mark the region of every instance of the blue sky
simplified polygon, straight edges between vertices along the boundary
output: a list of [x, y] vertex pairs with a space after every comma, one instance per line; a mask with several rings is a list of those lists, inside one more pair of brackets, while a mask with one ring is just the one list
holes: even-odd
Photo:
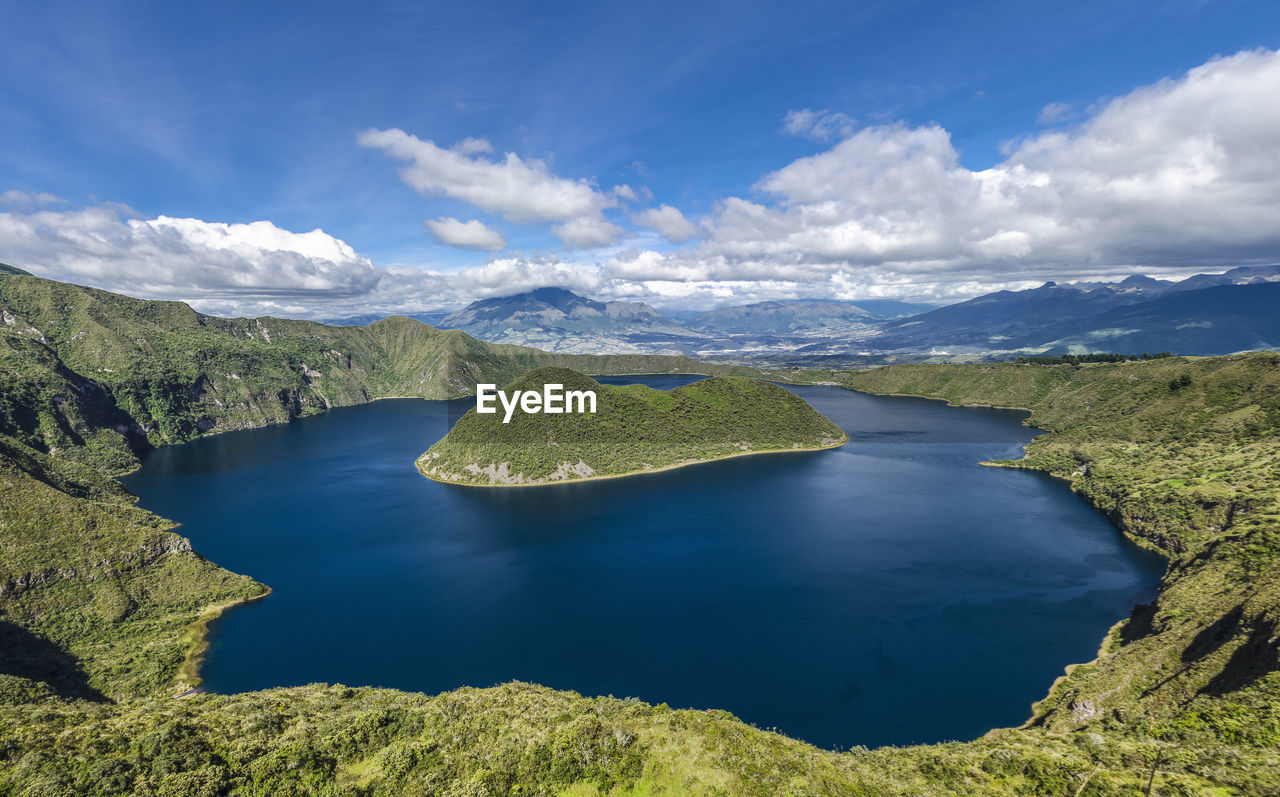
[[[960, 220], [944, 206], [921, 211], [915, 199], [941, 191], [928, 175], [847, 173], [849, 166], [931, 152], [963, 176], [1035, 160], [1018, 145], [1060, 131], [1082, 148], [1099, 113], [1145, 87], [1175, 84], [1214, 59], [1280, 47], [1280, 6], [1272, 2], [1172, 2], [1155, 3], [509, 3], [221, 4], [7, 3], [0, 12], [0, 195], [8, 191], [8, 214], [36, 232], [0, 240], [0, 260], [62, 278], [190, 300], [213, 310], [312, 314], [390, 307], [386, 268], [425, 270], [432, 278], [396, 290], [417, 305], [445, 306], [538, 282], [554, 282], [591, 293], [673, 304], [799, 295], [880, 296], [940, 300], [1052, 278], [1090, 278], [1134, 271], [1170, 275], [1276, 258], [1270, 238], [1227, 251], [1219, 244], [1240, 237], [1225, 229], [1161, 246], [1141, 210], [1151, 198], [1134, 198], [1133, 239], [1082, 252], [1045, 237], [1043, 219]], [[230, 226], [214, 260], [236, 279], [158, 261], [174, 241], [136, 240], [140, 223], [163, 217]], [[514, 209], [519, 197], [482, 199], [468, 180], [508, 181], [515, 194], [534, 192], [540, 174], [549, 192], [590, 189], [580, 208]], [[406, 161], [360, 135], [397, 130], [436, 149], [421, 151], [429, 179], [401, 178]], [[1249, 130], [1207, 128], [1207, 134], [1264, 152], [1268, 121], [1244, 120]], [[1244, 94], [1267, 90], [1271, 65], [1240, 62], [1226, 70]], [[1186, 160], [1186, 109], [1168, 125], [1170, 159], [1147, 176]], [[641, 215], [666, 204], [699, 232], [688, 237]], [[800, 184], [845, 169], [846, 194], [812, 194]], [[470, 247], [443, 245], [423, 225], [428, 219], [485, 225], [443, 234]], [[61, 223], [121, 250], [96, 256], [82, 239], [71, 252]], [[1030, 164], [1055, 179], [1074, 170], [1063, 151]], [[177, 223], [162, 227], [186, 247], [209, 231]], [[288, 237], [319, 228], [348, 247], [320, 246]], [[467, 138], [486, 140], [455, 158], [439, 154]], [[277, 261], [249, 247], [333, 264]], [[478, 173], [441, 175], [440, 157]], [[525, 167], [515, 178], [501, 168], [509, 152]], [[911, 194], [868, 208], [867, 194]], [[275, 229], [242, 235], [238, 225], [266, 221]], [[1247, 212], [1265, 215], [1269, 195], [1250, 199]], [[961, 230], [983, 227], [976, 251]], [[894, 219], [892, 230], [867, 220]]]

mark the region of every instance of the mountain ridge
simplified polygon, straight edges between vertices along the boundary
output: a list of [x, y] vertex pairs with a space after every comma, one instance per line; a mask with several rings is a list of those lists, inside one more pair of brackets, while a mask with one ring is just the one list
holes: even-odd
[[[1130, 277], [1118, 283], [1094, 283], [1078, 286], [1049, 283], [1023, 291], [998, 291], [910, 318], [884, 324], [879, 336], [863, 344], [882, 350], [903, 351], [946, 346], [951, 352], [1066, 353], [1153, 351], [1209, 355], [1268, 347], [1280, 343], [1280, 329], [1267, 305], [1280, 281], [1280, 267], [1247, 267], [1216, 275], [1198, 275], [1187, 279], [1194, 285]], [[1140, 320], [1163, 333], [1158, 338], [1139, 329], [1117, 334], [1115, 324], [1123, 319]], [[1210, 316], [1234, 319], [1227, 334], [1219, 334], [1208, 322]], [[1230, 302], [1239, 302], [1247, 312], [1231, 312]], [[1177, 324], [1167, 314], [1177, 311]]]
[[[1105, 314], [1118, 308], [1154, 302], [1167, 296], [1229, 286], [1251, 289], [1234, 293], [1252, 308], [1251, 290], [1261, 295], [1280, 279], [1280, 266], [1244, 266], [1218, 274], [1200, 274], [1176, 282], [1134, 274], [1116, 282], [1047, 283], [1021, 291], [1001, 290], [942, 307], [879, 300], [849, 301], [829, 299], [777, 300], [719, 307], [677, 321], [640, 302], [596, 302], [561, 288], [547, 288], [476, 302], [440, 321], [442, 327], [454, 326], [483, 339], [524, 344], [557, 351], [606, 351], [675, 353], [781, 364], [816, 356], [909, 358], [959, 356], [1006, 359], [1022, 355], [1157, 350], [1189, 354], [1223, 354], [1273, 345], [1277, 339], [1268, 312], [1234, 313], [1214, 303], [1227, 293], [1196, 294], [1205, 310], [1205, 318], [1181, 316], [1175, 325], [1159, 314], [1176, 303], [1152, 304], [1148, 320], [1162, 335], [1162, 342], [1141, 334], [1118, 334]], [[1226, 330], [1210, 330], [1209, 314], [1229, 323]]]
[[[1280, 266], [1240, 266], [1218, 274], [1198, 274], [1176, 282], [1134, 274], [1115, 282], [1044, 283], [1031, 289], [997, 291], [941, 307], [884, 300], [790, 299], [724, 306], [696, 314], [684, 312], [678, 320], [643, 302], [593, 300], [557, 286], [476, 301], [459, 310], [415, 312], [402, 315], [441, 329], [458, 329], [485, 342], [530, 347], [558, 354], [596, 354], [682, 356], [775, 367], [821, 362], [846, 365], [945, 359], [1007, 360], [1022, 356], [1153, 351], [1209, 355], [1273, 347], [1280, 338], [1269, 304], [1274, 285], [1280, 282]], [[370, 314], [332, 319], [329, 326], [364, 328], [390, 316]], [[29, 277], [22, 270], [9, 267], [0, 274]], [[277, 318], [276, 326], [298, 322]], [[1196, 298], [1180, 300], [1169, 298], [1188, 294]], [[1237, 291], [1211, 291], [1232, 286]]]

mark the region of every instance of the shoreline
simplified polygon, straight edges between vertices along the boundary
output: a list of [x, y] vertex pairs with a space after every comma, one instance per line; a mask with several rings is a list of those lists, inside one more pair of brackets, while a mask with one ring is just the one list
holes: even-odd
[[202, 688], [203, 680], [199, 673], [209, 646], [210, 623], [219, 618], [229, 609], [259, 601], [272, 594], [272, 588], [262, 584], [264, 590], [261, 594], [247, 598], [206, 606], [201, 609], [195, 620], [184, 628], [181, 639], [187, 649], [183, 660], [179, 665], [172, 684], [175, 698], [181, 698], [195, 693]]
[[421, 466], [422, 456], [414, 460], [414, 465], [421, 475], [430, 480], [438, 483], [466, 487], [499, 488], [546, 487], [639, 476], [742, 457], [765, 454], [799, 453], [829, 450], [840, 447], [851, 441], [847, 433], [841, 441], [827, 445], [807, 448], [766, 449], [740, 452], [706, 459], [685, 461], [659, 467], [614, 474], [595, 475], [571, 479], [513, 483], [482, 483], [462, 482], [439, 478], [426, 473]]
[[[230, 608], [255, 602], [271, 595], [269, 586], [262, 595], [205, 608], [194, 622], [186, 628], [183, 635], [190, 635], [190, 647], [173, 685], [183, 687], [174, 697], [197, 693], [202, 682], [198, 671], [208, 647], [209, 624]], [[455, 482], [430, 476], [419, 467], [420, 457], [413, 462], [421, 475], [437, 483], [462, 487], [495, 488], [543, 487], [637, 476], [758, 454], [811, 452], [838, 448], [850, 442], [847, 432], [842, 441], [825, 446], [797, 449], [769, 449], [735, 453], [715, 458], [683, 462], [650, 469], [564, 480], [512, 484]], [[1007, 733], [1030, 728], [1039, 719], [1036, 709], [1050, 700], [1075, 669], [1094, 664], [1110, 655], [1109, 645], [1116, 630], [1131, 618], [1125, 617], [1116, 621], [1101, 638], [1095, 657], [1087, 661], [1068, 663], [1040, 697], [1032, 702], [1028, 717], [1019, 725], [990, 728], [977, 738], [993, 738]], [[1028, 413], [1021, 423], [1050, 435], [1055, 431], [1030, 422], [1034, 411], [1029, 408], [978, 403], [968, 404], [956, 403], [947, 398], [907, 393], [880, 393], [859, 389], [840, 383], [822, 385], [812, 382], [787, 381], [787, 384], [837, 387], [873, 396], [900, 397], [940, 401], [948, 406], [960, 408], [986, 408], [1012, 410]], [[1024, 446], [1022, 458], [1003, 462], [980, 462], [982, 466], [1033, 470], [1063, 481], [1077, 495], [1073, 479], [1056, 475], [1039, 467], [1026, 464], [1027, 454]], [[1127, 532], [1108, 518], [1112, 526], [1124, 538], [1142, 548], [1159, 553], [1168, 559], [1169, 555], [1141, 538]], [[387, 396], [370, 397], [368, 403], [384, 399], [443, 400], [412, 396]], [[679, 375], [708, 376], [681, 372], [681, 374], [612, 374], [608, 376]], [[1087, 502], [1094, 510], [1107, 514], [1091, 502]], [[1157, 589], [1163, 588], [1165, 580], [1162, 576]]]
[[[1029, 455], [1024, 445], [1022, 458], [1015, 460], [978, 462], [980, 466], [1034, 471], [1064, 482], [1069, 490], [1106, 519], [1120, 536], [1141, 549], [1159, 554], [1166, 560], [1166, 570], [1156, 587], [1158, 596], [1164, 589], [1168, 575], [1168, 563], [1173, 560], [1172, 554], [1144, 538], [1129, 532], [1120, 526], [1107, 512], [1076, 489], [1074, 477], [1057, 475], [1039, 466], [1028, 463]], [[1129, 615], [1115, 622], [1103, 636], [1094, 657], [1087, 661], [1066, 664], [1062, 673], [1053, 680], [1045, 694], [1031, 704], [1029, 717], [1018, 726], [991, 729], [978, 738], [994, 738], [1004, 733], [1031, 728], [1041, 718], [1037, 708], [1048, 703], [1077, 668], [1094, 665], [1113, 654], [1112, 638], [1132, 617], [1132, 607]], [[948, 406], [962, 408], [987, 408], [1017, 410], [1028, 413], [1022, 422], [1025, 426], [1043, 431], [1047, 436], [1055, 431], [1031, 422], [1035, 410], [1023, 407], [1005, 407], [981, 403], [958, 404], [946, 398], [906, 393], [877, 393], [840, 384], [843, 389], [873, 396], [910, 397], [944, 402]]]

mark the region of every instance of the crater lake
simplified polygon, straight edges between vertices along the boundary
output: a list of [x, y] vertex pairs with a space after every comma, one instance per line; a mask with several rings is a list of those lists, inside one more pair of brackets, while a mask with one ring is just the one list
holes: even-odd
[[[1061, 482], [1036, 472], [979, 466], [982, 460], [1017, 458], [1037, 431], [1021, 425], [1022, 411], [950, 407], [924, 399], [872, 396], [818, 386], [790, 388], [847, 431], [851, 443], [833, 450], [744, 457], [626, 478], [530, 488], [488, 489], [436, 483], [420, 476], [413, 463], [474, 401], [381, 400], [263, 429], [226, 433], [147, 453], [140, 469], [121, 480], [145, 508], [178, 522], [198, 553], [275, 590], [264, 600], [233, 609], [213, 624], [203, 674], [208, 690], [225, 693], [318, 682], [391, 687], [428, 693], [521, 680], [592, 695], [630, 696], [675, 707], [716, 708], [824, 747], [900, 745], [975, 738], [989, 729], [1020, 724], [1066, 665], [1092, 659], [1109, 627], [1154, 595], [1164, 560], [1132, 544]], [[642, 382], [665, 390], [699, 377], [601, 378], [611, 384]]]

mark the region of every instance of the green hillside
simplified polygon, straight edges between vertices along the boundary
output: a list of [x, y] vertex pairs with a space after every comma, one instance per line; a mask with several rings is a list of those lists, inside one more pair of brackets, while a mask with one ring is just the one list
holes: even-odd
[[199, 314], [183, 303], [140, 300], [85, 287], [20, 274], [0, 273], [0, 430], [40, 451], [54, 451], [115, 473], [136, 466], [136, 449], [185, 441], [206, 433], [261, 426], [382, 397], [452, 398], [470, 394], [477, 382], [505, 383], [534, 368], [556, 365], [594, 374], [657, 373], [757, 374], [751, 369], [706, 364], [684, 357], [640, 355], [557, 355], [523, 347], [485, 343], [458, 331], [442, 331], [403, 317], [391, 317], [363, 327], [333, 327], [312, 322], [269, 318], [225, 319]]
[[604, 386], [577, 372], [559, 368], [543, 368], [527, 373], [503, 388], [509, 395], [516, 391], [542, 391], [545, 384], [561, 384], [565, 391], [593, 391], [597, 397], [596, 413], [526, 414], [518, 411], [505, 423], [504, 413], [479, 414], [473, 408], [418, 460], [418, 468], [428, 477], [442, 481], [469, 484], [532, 485], [643, 472], [742, 454], [827, 448], [848, 442], [844, 432], [794, 394], [769, 382], [731, 377], [712, 377], [665, 392], [644, 385]]
[[182, 664], [194, 651], [186, 630], [206, 608], [260, 596], [266, 588], [246, 577], [227, 572], [193, 552], [188, 541], [172, 531], [173, 524], [134, 506], [134, 499], [115, 482], [80, 464], [39, 452], [0, 435], [0, 702], [52, 697], [102, 700], [181, 691], [194, 684]]
[[1049, 429], [1014, 466], [1043, 468], [1061, 477], [1135, 538], [1164, 552], [1171, 562], [1159, 599], [1113, 630], [1096, 662], [1075, 667], [1030, 714], [1028, 726], [961, 743], [833, 753], [748, 725], [721, 711], [694, 711], [518, 684], [435, 695], [320, 685], [225, 696], [201, 694], [173, 699], [193, 685], [203, 623], [217, 607], [264, 594], [266, 587], [207, 562], [164, 520], [142, 510], [108, 475], [131, 467], [138, 448], [243, 425], [258, 425], [380, 395], [459, 395], [479, 381], [506, 383], [532, 368], [552, 365], [585, 371], [708, 370], [674, 358], [572, 358], [486, 344], [401, 319], [342, 330], [304, 322], [213, 319], [172, 303], [143, 302], [21, 275], [0, 275], [0, 739], [0, 794], [286, 795], [481, 794], [1260, 795], [1280, 793], [1280, 568], [1280, 354], [1090, 365], [897, 366], [864, 373], [791, 373], [799, 381], [834, 382], [873, 392], [928, 395], [956, 402], [1029, 407], [1033, 424]]

